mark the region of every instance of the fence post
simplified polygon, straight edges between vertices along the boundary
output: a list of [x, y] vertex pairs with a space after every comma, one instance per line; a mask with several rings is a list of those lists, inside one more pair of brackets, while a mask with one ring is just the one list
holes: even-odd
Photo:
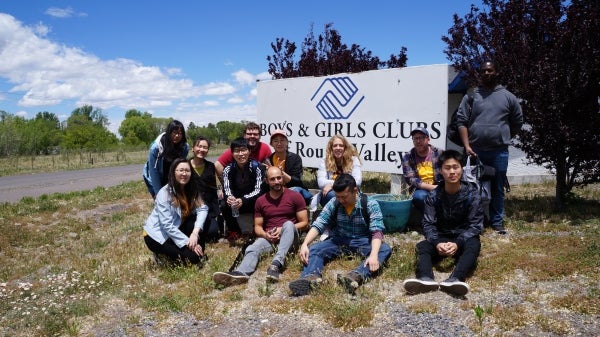
[[396, 174], [392, 173], [391, 175], [390, 173], [390, 193], [392, 194], [396, 194], [401, 195], [403, 191], [407, 191], [404, 187], [405, 181], [404, 183], [403, 175], [401, 174]]

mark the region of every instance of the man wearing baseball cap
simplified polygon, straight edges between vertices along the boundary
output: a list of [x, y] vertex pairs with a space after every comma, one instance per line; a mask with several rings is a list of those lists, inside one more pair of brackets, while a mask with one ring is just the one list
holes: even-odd
[[428, 130], [423, 127], [417, 127], [411, 131], [414, 147], [402, 157], [402, 166], [404, 178], [413, 194], [413, 205], [423, 213], [424, 207], [424, 201], [430, 191], [436, 188], [438, 183], [443, 179], [440, 170], [438, 158], [442, 154], [442, 150], [439, 150], [430, 144], [430, 139]]
[[305, 187], [302, 181], [303, 169], [302, 158], [298, 155], [288, 150], [289, 139], [283, 130], [278, 129], [271, 132], [270, 141], [270, 145], [273, 147], [274, 151], [265, 162], [267, 168], [271, 166], [277, 166], [283, 171], [283, 184], [290, 189], [300, 193], [308, 203], [312, 197], [312, 195]]

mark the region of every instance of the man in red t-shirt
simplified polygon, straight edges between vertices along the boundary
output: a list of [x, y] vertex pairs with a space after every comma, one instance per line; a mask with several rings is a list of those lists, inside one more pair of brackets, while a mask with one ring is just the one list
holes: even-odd
[[[262, 164], [272, 153], [270, 146], [265, 143], [260, 141], [261, 135], [260, 126], [256, 123], [248, 122], [245, 127], [243, 137], [248, 141], [248, 147], [250, 151], [249, 158], [257, 161]], [[218, 178], [222, 181], [222, 176], [224, 168], [233, 161], [233, 156], [231, 150], [227, 148], [215, 162], [215, 167]]]
[[222, 286], [229, 286], [247, 283], [250, 275], [254, 272], [261, 256], [274, 251], [277, 244], [276, 254], [267, 270], [267, 281], [277, 282], [287, 254], [294, 245], [298, 246], [299, 231], [306, 229], [308, 225], [308, 215], [304, 199], [300, 193], [284, 188], [283, 174], [280, 168], [272, 165], [267, 171], [267, 181], [269, 185], [269, 192], [260, 196], [255, 203], [254, 226], [256, 241], [247, 248], [243, 259], [238, 267], [232, 272], [217, 272], [213, 274], [213, 281]]

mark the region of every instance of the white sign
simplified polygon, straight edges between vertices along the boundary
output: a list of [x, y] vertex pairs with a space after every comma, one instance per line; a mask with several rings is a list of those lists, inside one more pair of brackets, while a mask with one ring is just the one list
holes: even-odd
[[449, 65], [431, 65], [433, 66], [412, 67], [378, 70], [352, 74], [340, 74], [324, 77], [308, 77], [257, 82], [257, 115], [264, 141], [268, 142], [269, 135], [276, 129], [284, 129], [289, 139], [289, 150], [301, 156], [305, 167], [318, 167], [325, 153], [325, 146], [332, 135], [341, 134], [357, 147], [363, 163], [363, 171], [395, 173], [400, 173], [401, 155], [413, 147], [410, 131], [417, 127], [425, 127], [430, 131], [431, 144], [444, 144], [448, 109], [448, 83]]

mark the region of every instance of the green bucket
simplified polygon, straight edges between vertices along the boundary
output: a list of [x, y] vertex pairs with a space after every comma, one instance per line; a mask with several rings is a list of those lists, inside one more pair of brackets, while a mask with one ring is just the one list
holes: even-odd
[[387, 232], [400, 232], [405, 230], [408, 221], [410, 217], [412, 199], [402, 200], [398, 200], [398, 196], [391, 194], [375, 194], [370, 197], [374, 199], [379, 203], [383, 217], [383, 221]]

